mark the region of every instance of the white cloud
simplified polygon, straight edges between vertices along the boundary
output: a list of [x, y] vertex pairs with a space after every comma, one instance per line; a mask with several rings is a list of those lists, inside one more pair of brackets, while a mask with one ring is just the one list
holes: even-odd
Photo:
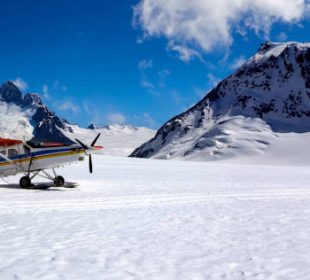
[[149, 60], [144, 59], [146, 60], [141, 60], [138, 65], [138, 67], [140, 71], [140, 86], [144, 88], [150, 93], [157, 96], [157, 92], [159, 88], [163, 88], [166, 86], [166, 82], [167, 78], [171, 73], [170, 71], [166, 69], [161, 69], [158, 73], [157, 71], [157, 75], [151, 75], [154, 67], [153, 60], [149, 59]]
[[55, 80], [53, 83], [53, 87], [55, 91], [56, 90], [64, 91], [64, 92], [68, 90], [68, 87], [62, 84], [59, 80]]
[[147, 73], [147, 70], [153, 68], [153, 62], [150, 58], [150, 60], [148, 60], [144, 59], [146, 60], [141, 60], [138, 65], [138, 67], [140, 71], [140, 86], [152, 92], [155, 87], [155, 85], [151, 82], [149, 81]]
[[139, 69], [142, 71], [153, 67], [153, 61], [151, 60], [141, 60], [138, 65]]
[[163, 69], [158, 72], [158, 76], [162, 79], [166, 79], [171, 73], [172, 72], [166, 69]]
[[44, 84], [42, 87], [43, 97], [47, 99], [49, 99], [50, 98], [49, 93], [49, 88], [47, 84]]
[[79, 106], [74, 103], [70, 101], [66, 101], [64, 102], [59, 103], [55, 106], [57, 106], [59, 110], [64, 111], [72, 111], [73, 113], [77, 113], [79, 110]]
[[17, 78], [13, 81], [12, 82], [22, 91], [23, 91], [27, 90], [28, 86], [27, 82], [22, 79], [22, 78], [19, 77]]
[[139, 127], [140, 126], [143, 126], [151, 128], [155, 128], [159, 126], [158, 125], [151, 115], [148, 113], [146, 112], [142, 114], [144, 115], [134, 115], [133, 117], [134, 123], [137, 123]]
[[281, 41], [286, 41], [288, 38], [287, 34], [285, 32], [281, 32], [277, 37], [277, 40], [283, 42]]
[[183, 61], [185, 62], [189, 62], [192, 58], [196, 57], [203, 61], [203, 60], [201, 56], [198, 51], [196, 51], [193, 49], [186, 46], [176, 45], [175, 45], [172, 43], [170, 43], [168, 49], [175, 51], [179, 54], [179, 58]]
[[242, 56], [235, 58], [230, 66], [231, 69], [234, 70], [238, 69], [240, 67], [246, 62], [246, 58], [242, 55]]
[[203, 52], [209, 52], [221, 47], [228, 48], [233, 42], [233, 32], [237, 32], [245, 35], [249, 30], [253, 30], [257, 35], [262, 35], [267, 38], [274, 22], [296, 23], [305, 17], [309, 15], [309, 0], [218, 0], [215, 2], [212, 0], [141, 0], [134, 8], [134, 24], [140, 26], [144, 32], [144, 38], [151, 37], [166, 37], [168, 41], [168, 48], [178, 52], [181, 59], [187, 61]]
[[156, 123], [149, 113], [144, 113], [143, 116], [144, 123], [149, 127], [153, 128], [154, 126], [155, 128]]
[[159, 87], [166, 87], [166, 82], [167, 78], [171, 73], [170, 71], [166, 69], [163, 69], [158, 72], [159, 80]]
[[82, 106], [83, 106], [84, 111], [89, 115], [93, 115], [91, 114], [93, 113], [88, 102], [86, 101], [84, 101]]
[[141, 87], [145, 88], [149, 90], [151, 90], [155, 88], [155, 86], [145, 78], [141, 78], [140, 83]]
[[124, 124], [126, 122], [126, 118], [123, 114], [119, 113], [112, 113], [106, 116], [108, 124]]
[[207, 77], [208, 83], [212, 88], [216, 86], [216, 85], [222, 80], [211, 73], [210, 73], [206, 75], [208, 76]]
[[99, 125], [103, 123], [103, 120], [104, 118], [102, 114], [102, 108], [98, 108], [96, 105], [92, 104], [87, 101], [84, 101], [82, 107], [83, 105], [83, 108], [88, 117], [90, 125], [91, 124], [95, 124]]
[[23, 140], [28, 140], [32, 138], [33, 127], [30, 125], [29, 119], [33, 112], [29, 111], [23, 112], [18, 106], [10, 104], [4, 102], [0, 102], [0, 116], [1, 114], [0, 123], [0, 137], [7, 138], [11, 138]]

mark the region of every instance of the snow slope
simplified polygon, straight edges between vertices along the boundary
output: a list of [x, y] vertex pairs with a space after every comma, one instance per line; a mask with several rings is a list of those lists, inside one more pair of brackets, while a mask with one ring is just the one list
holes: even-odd
[[282, 166], [173, 161], [148, 160], [142, 159], [98, 156], [94, 158], [95, 175], [88, 175], [86, 163], [76, 164], [59, 171], [69, 180], [80, 181], [80, 186], [75, 189], [22, 190], [13, 184], [18, 178], [9, 178], [11, 185], [0, 185], [0, 279], [183, 279], [276, 280], [297, 280], [309, 279], [310, 239], [310, 191], [309, 187], [310, 171], [305, 161], [299, 166], [293, 166], [284, 162]]
[[82, 128], [76, 125], [69, 125], [71, 126], [73, 133], [64, 131], [62, 132], [69, 138], [73, 140], [76, 138], [88, 144], [92, 143], [92, 142], [99, 132], [101, 135], [96, 145], [101, 145], [105, 147], [102, 152], [104, 155], [123, 156], [128, 156], [136, 148], [146, 142], [150, 140], [155, 135], [156, 131], [148, 128], [142, 127], [135, 127], [128, 125], [109, 125], [102, 128], [94, 129], [88, 129]]
[[174, 158], [187, 160], [201, 160], [228, 159], [261, 153], [262, 149], [266, 150], [272, 146], [275, 133], [281, 137], [291, 133], [310, 133], [310, 43], [298, 43], [294, 42], [282, 43], [275, 43], [267, 42], [261, 46], [257, 53], [231, 75], [222, 81], [199, 102], [187, 111], [167, 121], [158, 131], [155, 137], [135, 150], [131, 156], [146, 158]]

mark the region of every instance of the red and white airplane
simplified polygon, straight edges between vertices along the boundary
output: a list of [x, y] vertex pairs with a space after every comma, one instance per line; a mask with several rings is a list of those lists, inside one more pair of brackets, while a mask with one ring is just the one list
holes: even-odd
[[[76, 138], [76, 144], [69, 145], [58, 143], [45, 142], [39, 143], [28, 141], [24, 142], [19, 140], [0, 138], [0, 177], [11, 176], [21, 173], [26, 174], [20, 179], [19, 183], [21, 188], [31, 188], [31, 180], [37, 176], [41, 176], [50, 180], [57, 186], [64, 186], [65, 182], [64, 178], [56, 174], [55, 169], [56, 168], [75, 161], [80, 161], [84, 160], [86, 154], [89, 158], [89, 170], [91, 174], [93, 170], [91, 154], [97, 152], [103, 148], [102, 146], [97, 146], [95, 145], [100, 135], [99, 133], [90, 146], [86, 145]], [[52, 176], [45, 170], [50, 169], [54, 172]]]

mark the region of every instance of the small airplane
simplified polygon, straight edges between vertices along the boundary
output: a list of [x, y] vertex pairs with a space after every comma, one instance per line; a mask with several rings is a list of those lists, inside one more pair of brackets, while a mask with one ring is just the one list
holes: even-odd
[[[100, 132], [89, 146], [75, 138], [76, 143], [69, 145], [63, 143], [45, 142], [24, 141], [12, 139], [0, 138], [0, 177], [12, 176], [21, 173], [26, 174], [20, 179], [19, 184], [21, 188], [30, 188], [32, 185], [31, 180], [38, 176], [46, 178], [50, 180], [58, 187], [65, 185], [65, 180], [63, 177], [56, 174], [55, 168], [77, 161], [81, 161], [85, 159], [85, 155], [89, 157], [89, 170], [91, 174], [93, 171], [92, 158], [91, 154], [96, 153], [104, 147], [95, 145], [100, 136]], [[45, 170], [50, 169], [54, 172], [52, 176]]]

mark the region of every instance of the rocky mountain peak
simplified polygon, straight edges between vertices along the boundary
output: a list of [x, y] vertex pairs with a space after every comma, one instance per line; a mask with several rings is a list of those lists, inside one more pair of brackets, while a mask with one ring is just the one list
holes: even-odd
[[23, 99], [23, 106], [26, 107], [31, 107], [42, 106], [43, 104], [42, 100], [39, 94], [35, 93], [29, 93], [25, 95]]
[[11, 81], [7, 81], [7, 82], [1, 85], [0, 88], [0, 100], [1, 100], [7, 103], [13, 103], [17, 105], [23, 104], [22, 103], [22, 94], [18, 87], [12, 82]]
[[90, 124], [87, 128], [87, 129], [94, 130], [101, 129], [105, 127], [98, 125], [91, 123], [93, 124]]
[[29, 93], [24, 96], [18, 88], [13, 82], [9, 81], [0, 86], [0, 100], [8, 104], [13, 104], [18, 106], [23, 111], [31, 111], [31, 116], [29, 117], [29, 121], [33, 127], [33, 136], [40, 141], [52, 141], [68, 143], [73, 143], [69, 138], [65, 136], [62, 130], [72, 132], [70, 125], [64, 122], [53, 112], [44, 104], [39, 94], [35, 93]]

